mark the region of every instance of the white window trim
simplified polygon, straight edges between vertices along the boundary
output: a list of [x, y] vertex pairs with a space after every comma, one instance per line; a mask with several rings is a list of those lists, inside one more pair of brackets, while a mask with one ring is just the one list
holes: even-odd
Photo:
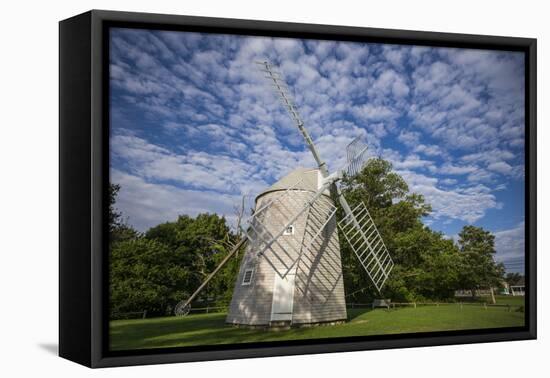
[[[294, 235], [295, 231], [295, 229], [294, 225], [290, 225], [284, 230], [283, 235]], [[291, 230], [289, 233], [288, 228], [291, 228]]]
[[[243, 275], [242, 285], [245, 286], [251, 285], [254, 275], [254, 269], [252, 268], [246, 268]], [[248, 272], [251, 272], [250, 277], [250, 278], [247, 283], [246, 280], [245, 282], [246, 276]]]

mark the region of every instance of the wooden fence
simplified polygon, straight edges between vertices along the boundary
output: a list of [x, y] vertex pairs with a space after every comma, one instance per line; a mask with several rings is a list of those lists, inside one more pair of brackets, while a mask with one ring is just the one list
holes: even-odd
[[191, 313], [195, 312], [196, 313], [210, 313], [223, 312], [228, 310], [228, 306], [205, 306], [207, 307], [195, 308], [191, 307], [191, 308], [189, 312]]
[[[477, 306], [482, 307], [486, 310], [491, 307], [498, 308], [506, 308], [508, 312], [512, 311], [512, 308], [521, 308], [521, 305], [499, 304], [480, 303], [462, 302], [392, 302], [385, 306], [380, 306], [389, 309], [394, 309], [397, 307], [411, 307], [416, 308], [419, 306], [433, 306], [437, 307], [442, 306], [456, 306], [461, 309], [465, 306]], [[346, 306], [351, 309], [358, 308], [375, 308], [374, 303], [350, 303]]]
[[122, 320], [123, 319], [140, 319], [138, 318], [145, 319], [147, 316], [147, 312], [146, 310], [144, 311], [126, 312], [122, 312], [113, 314], [112, 319]]

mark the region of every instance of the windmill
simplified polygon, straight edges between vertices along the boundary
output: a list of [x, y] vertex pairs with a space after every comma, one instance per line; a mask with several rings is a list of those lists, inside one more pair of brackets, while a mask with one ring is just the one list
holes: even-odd
[[[246, 235], [191, 297], [176, 306], [176, 314], [187, 314], [192, 300], [233, 254], [247, 242], [246, 251], [241, 264], [226, 321], [231, 324], [253, 326], [271, 326], [342, 322], [347, 318], [343, 281], [338, 228], [376, 289], [380, 293], [393, 267], [393, 262], [364, 202], [351, 209], [341, 190], [340, 183], [344, 176], [352, 177], [358, 174], [365, 164], [367, 147], [357, 137], [346, 147], [347, 163], [345, 167], [331, 173], [319, 153], [305, 126], [283, 78], [268, 61], [258, 63], [303, 137], [317, 164], [313, 169], [297, 168], [258, 195], [253, 215], [246, 221]], [[337, 200], [343, 210], [344, 216], [337, 222], [337, 207], [332, 198]]]

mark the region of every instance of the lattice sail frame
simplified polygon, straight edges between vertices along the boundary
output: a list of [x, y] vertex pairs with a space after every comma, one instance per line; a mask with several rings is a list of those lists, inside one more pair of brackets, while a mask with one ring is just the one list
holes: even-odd
[[272, 88], [284, 107], [286, 108], [293, 121], [298, 125], [303, 125], [304, 124], [295, 104], [293, 97], [290, 93], [290, 89], [287, 84], [282, 74], [278, 70], [277, 72], [274, 65], [264, 61], [255, 62], [263, 68], [259, 70], [265, 74], [265, 78], [269, 79]]
[[356, 137], [346, 148], [347, 161], [347, 165], [345, 169], [346, 174], [351, 177], [355, 176], [361, 171], [365, 164], [367, 159], [367, 145], [363, 143], [359, 137]]
[[387, 249], [365, 204], [361, 202], [351, 212], [338, 222], [338, 226], [345, 238], [379, 293], [385, 284], [394, 265], [393, 261]]

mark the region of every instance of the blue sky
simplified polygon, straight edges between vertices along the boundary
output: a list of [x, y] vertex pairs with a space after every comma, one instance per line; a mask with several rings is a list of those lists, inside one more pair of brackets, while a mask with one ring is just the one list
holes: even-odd
[[386, 158], [407, 182], [411, 191], [423, 194], [434, 210], [425, 223], [453, 238], [466, 223], [481, 226], [496, 234], [497, 260], [507, 263], [511, 271], [522, 270], [524, 247], [524, 61], [522, 53], [447, 48], [255, 37], [122, 29], [112, 29], [111, 34], [111, 181], [122, 185], [117, 204], [133, 226], [142, 231], [159, 223], [176, 219], [178, 214], [218, 213], [234, 220], [234, 208], [243, 194], [250, 198], [296, 167], [314, 167], [314, 162], [299, 133], [254, 62], [266, 59], [279, 66], [289, 85], [307, 128], [331, 170], [345, 165], [345, 147], [355, 136], [362, 136], [369, 146], [369, 155]]

